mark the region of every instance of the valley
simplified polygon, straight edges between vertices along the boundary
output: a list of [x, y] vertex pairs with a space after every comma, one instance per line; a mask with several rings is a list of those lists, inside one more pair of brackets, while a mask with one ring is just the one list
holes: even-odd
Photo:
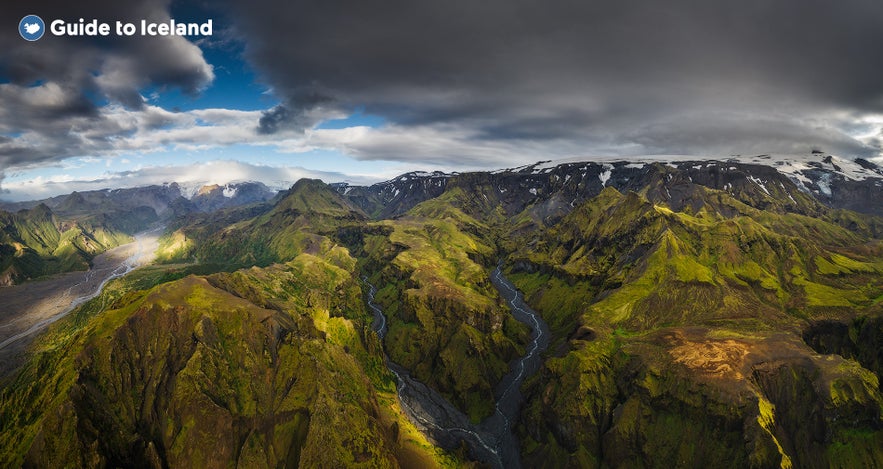
[[0, 289], [0, 303], [2, 307], [0, 325], [0, 375], [4, 375], [20, 362], [20, 355], [33, 335], [60, 319], [79, 305], [99, 295], [104, 286], [111, 280], [125, 275], [138, 267], [152, 262], [158, 247], [158, 240], [164, 228], [161, 226], [135, 235], [132, 242], [111, 249], [95, 258], [89, 271], [59, 274], [49, 279], [39, 280]]
[[[524, 303], [520, 294], [497, 267], [491, 274], [492, 281], [500, 294], [510, 305], [512, 313], [517, 319], [531, 328], [531, 342], [525, 355], [512, 362], [510, 371], [500, 380], [495, 393], [495, 413], [477, 425], [471, 423], [467, 417], [432, 389], [413, 379], [407, 371], [399, 365], [385, 358], [388, 368], [396, 377], [398, 398], [411, 421], [432, 437], [433, 441], [449, 449], [455, 449], [462, 440], [468, 443], [472, 456], [495, 467], [516, 468], [521, 467], [518, 444], [513, 433], [513, 422], [517, 422], [522, 397], [519, 389], [524, 380], [536, 372], [540, 364], [540, 355], [548, 345], [549, 329], [543, 320]], [[387, 320], [383, 312], [374, 302], [376, 287], [366, 281], [368, 305], [375, 315], [373, 327], [382, 341], [387, 333]]]
[[4, 319], [4, 340], [24, 358], [4, 377], [0, 391], [0, 465], [48, 466], [51, 460], [70, 461], [73, 466], [222, 467], [237, 465], [268, 467], [658, 467], [714, 460], [731, 467], [869, 467], [883, 463], [883, 367], [883, 225], [878, 204], [855, 201], [880, 189], [883, 173], [869, 162], [851, 164], [823, 154], [770, 162], [763, 156], [735, 161], [575, 161], [473, 173], [409, 173], [373, 186], [355, 187], [303, 179], [273, 197], [246, 198], [239, 205], [215, 197], [203, 212], [180, 200], [166, 206], [166, 231], [136, 236], [156, 259], [150, 266], [132, 271], [132, 252], [109, 251], [92, 262], [102, 276], [73, 273], [11, 287], [8, 304], [26, 305], [71, 288], [51, 303], [71, 305], [69, 313]]

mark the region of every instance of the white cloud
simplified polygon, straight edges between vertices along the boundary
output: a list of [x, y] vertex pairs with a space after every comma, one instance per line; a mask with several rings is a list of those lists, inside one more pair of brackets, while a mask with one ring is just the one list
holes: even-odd
[[447, 124], [432, 124], [417, 126], [388, 125], [378, 128], [361, 126], [338, 129], [315, 129], [307, 131], [303, 138], [285, 139], [271, 143], [281, 151], [298, 153], [318, 149], [333, 149], [362, 161], [378, 160], [395, 161], [417, 165], [457, 171], [473, 169], [491, 169], [516, 166], [543, 160], [563, 158], [586, 154], [629, 155], [642, 149], [633, 145], [614, 145], [601, 139], [597, 141], [565, 139], [552, 139], [540, 141], [525, 139], [485, 139], [472, 127]]
[[109, 188], [126, 188], [177, 182], [186, 189], [195, 190], [204, 185], [211, 184], [224, 184], [234, 182], [259, 181], [274, 189], [281, 190], [289, 187], [300, 178], [316, 178], [328, 182], [349, 182], [355, 184], [367, 184], [378, 182], [377, 178], [333, 172], [311, 170], [300, 167], [286, 167], [250, 164], [237, 161], [216, 160], [177, 166], [149, 166], [130, 171], [114, 172], [107, 172], [94, 179], [77, 179], [67, 174], [62, 174], [44, 177], [38, 176], [29, 180], [6, 182], [3, 186], [4, 190], [3, 199], [12, 201], [33, 200], [45, 198], [77, 191], [99, 190]]

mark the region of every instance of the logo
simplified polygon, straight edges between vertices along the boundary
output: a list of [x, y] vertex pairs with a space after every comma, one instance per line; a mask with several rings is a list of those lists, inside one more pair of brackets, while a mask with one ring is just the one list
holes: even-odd
[[40, 39], [45, 33], [45, 25], [43, 20], [39, 16], [33, 15], [27, 15], [19, 22], [19, 30], [21, 37], [28, 41], [35, 41]]

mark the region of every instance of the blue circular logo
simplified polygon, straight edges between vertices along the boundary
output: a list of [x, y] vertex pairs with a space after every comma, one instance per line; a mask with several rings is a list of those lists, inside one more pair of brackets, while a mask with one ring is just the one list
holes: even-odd
[[44, 21], [38, 16], [34, 15], [27, 15], [19, 22], [19, 30], [21, 37], [28, 41], [35, 41], [40, 39], [44, 35], [45, 29]]

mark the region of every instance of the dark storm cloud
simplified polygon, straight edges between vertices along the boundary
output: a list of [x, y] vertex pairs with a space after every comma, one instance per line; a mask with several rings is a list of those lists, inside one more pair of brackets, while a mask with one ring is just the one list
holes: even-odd
[[299, 132], [312, 127], [328, 115], [322, 112], [321, 106], [332, 103], [332, 98], [313, 91], [305, 94], [301, 93], [289, 97], [288, 104], [280, 104], [262, 113], [256, 130], [260, 134], [267, 135], [274, 134], [284, 129], [294, 129]]
[[[864, 113], [883, 112], [883, 57], [878, 48], [883, 42], [883, 1], [753, 0], [739, 2], [707, 0], [658, 1], [422, 0], [318, 0], [283, 2], [256, 0], [232, 3], [250, 57], [277, 92], [287, 99], [287, 115], [267, 114], [267, 123], [278, 129], [299, 107], [309, 109], [315, 104], [299, 97], [319, 94], [332, 100], [324, 105], [345, 109], [364, 108], [406, 126], [445, 124], [474, 129], [474, 139], [561, 140], [656, 152], [737, 150], [745, 146], [771, 145], [763, 151], [780, 151], [812, 145], [864, 154], [878, 150], [845, 134], [849, 122], [838, 117], [847, 112]], [[722, 109], [748, 121], [735, 126], [732, 119], [714, 120]]]
[[771, 147], [785, 153], [808, 153], [814, 150], [822, 150], [840, 155], [867, 157], [876, 156], [876, 152], [866, 144], [844, 134], [837, 128], [812, 122], [804, 122], [785, 116], [770, 117], [719, 112], [677, 118], [641, 126], [624, 136], [639, 144], [650, 153], [694, 154], [705, 152], [715, 155], [731, 155], [736, 148], [740, 154], [758, 154], [767, 152]]
[[[54, 18], [76, 23], [81, 17], [87, 22], [93, 19], [113, 24], [117, 20], [136, 23], [143, 19], [150, 21], [167, 21], [169, 17], [169, 0], [151, 0], [134, 3], [109, 0], [89, 0], [76, 2], [43, 0], [4, 5], [4, 17], [9, 19], [10, 27], [0, 28], [0, 68], [13, 84], [28, 85], [36, 81], [56, 81], [95, 92], [107, 90], [137, 91], [139, 87], [154, 83], [181, 88], [185, 92], [194, 93], [212, 79], [211, 68], [204, 61], [197, 47], [188, 45], [185, 39], [173, 37], [160, 37], [145, 41], [141, 37], [122, 38], [114, 36], [103, 38], [78, 37], [72, 36], [56, 37], [48, 33], [39, 41], [31, 43], [22, 40], [13, 24], [27, 14], [37, 14], [45, 20], [47, 29]], [[96, 76], [108, 75], [106, 83], [96, 82]]]
[[263, 112], [260, 118], [257, 131], [262, 134], [272, 134], [277, 132], [281, 126], [285, 124], [291, 120], [291, 111], [285, 105], [277, 105], [271, 109]]
[[44, 19], [47, 29], [54, 18], [76, 23], [81, 17], [87, 22], [93, 19], [113, 24], [117, 21], [137, 22], [141, 20], [162, 21], [169, 19], [169, 0], [149, 0], [136, 3], [107, 0], [89, 0], [77, 2], [59, 1], [14, 2], [3, 6], [3, 16], [6, 20], [0, 30], [0, 75], [9, 82], [0, 84], [0, 132], [16, 136], [13, 140], [0, 142], [0, 172], [11, 167], [30, 167], [54, 163], [72, 155], [82, 155], [108, 148], [112, 139], [126, 136], [118, 122], [104, 113], [102, 106], [108, 103], [136, 110], [145, 109], [140, 90], [148, 86], [180, 89], [185, 93], [194, 94], [213, 80], [212, 68], [205, 61], [199, 48], [180, 37], [134, 38], [118, 38], [56, 37], [48, 33], [38, 42], [28, 42], [19, 37], [17, 26], [19, 19], [28, 14], [36, 14]]

